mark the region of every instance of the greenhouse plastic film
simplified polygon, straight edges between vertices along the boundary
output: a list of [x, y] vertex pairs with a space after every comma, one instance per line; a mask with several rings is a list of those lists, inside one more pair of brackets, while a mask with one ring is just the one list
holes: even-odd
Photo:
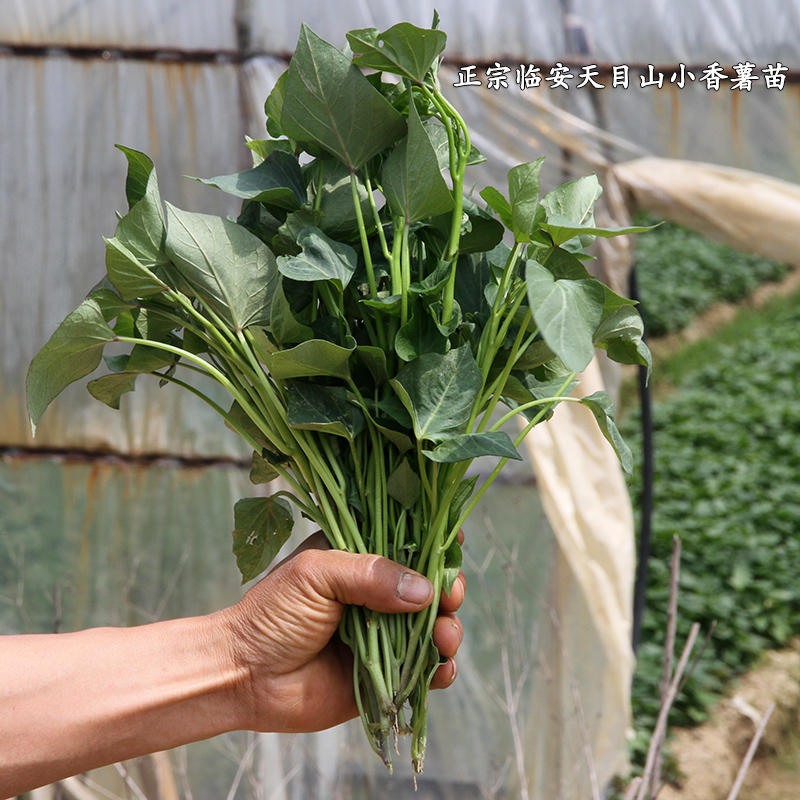
[[83, 386], [75, 386], [53, 407], [32, 442], [24, 398], [25, 375], [31, 359], [60, 322], [104, 273], [105, 246], [102, 238], [114, 235], [115, 211], [124, 212], [126, 159], [113, 145], [117, 143], [149, 152], [156, 162], [163, 196], [178, 207], [218, 214], [236, 213], [237, 205], [217, 190], [186, 179], [183, 175], [210, 176], [238, 171], [247, 151], [231, 145], [244, 139], [238, 104], [237, 71], [232, 65], [162, 64], [116, 61], [24, 58], [0, 60], [0, 80], [6, 88], [0, 95], [0, 214], [4, 222], [0, 232], [0, 248], [3, 280], [0, 292], [0, 336], [4, 344], [0, 358], [0, 411], [4, 418], [0, 444], [136, 452], [167, 452], [183, 455], [240, 454], [235, 438], [209, 410], [170, 389], [141, 381], [138, 389], [124, 399], [120, 411], [112, 411], [92, 398]]
[[201, 2], [194, 0], [138, 0], [131, 2], [124, 0], [3, 0], [0, 4], [0, 44], [49, 45], [84, 48], [89, 47], [206, 50], [232, 50], [236, 48], [235, 25], [236, 0], [217, 0]]
[[631, 194], [636, 206], [700, 232], [729, 246], [800, 267], [800, 185], [747, 171], [712, 164], [653, 158], [644, 158], [616, 165], [613, 170], [616, 178]]

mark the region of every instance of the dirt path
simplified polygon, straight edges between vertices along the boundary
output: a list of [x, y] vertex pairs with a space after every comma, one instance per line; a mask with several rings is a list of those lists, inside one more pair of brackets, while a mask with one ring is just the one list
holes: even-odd
[[685, 777], [680, 787], [666, 786], [659, 796], [659, 800], [725, 800], [734, 781], [759, 720], [772, 702], [776, 706], [737, 800], [798, 800], [800, 796], [800, 639], [792, 649], [765, 654], [764, 664], [737, 681], [726, 698], [715, 708], [709, 721], [696, 728], [676, 731], [671, 749]]

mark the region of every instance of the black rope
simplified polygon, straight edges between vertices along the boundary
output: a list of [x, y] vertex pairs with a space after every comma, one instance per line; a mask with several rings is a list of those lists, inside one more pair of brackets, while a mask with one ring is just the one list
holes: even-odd
[[[653, 494], [654, 478], [654, 444], [651, 391], [647, 379], [647, 367], [638, 366], [638, 379], [641, 414], [642, 454], [642, 487], [640, 501], [640, 525], [637, 569], [634, 589], [632, 642], [634, 653], [637, 652], [641, 639], [642, 622], [645, 609], [652, 535]], [[629, 283], [629, 293], [632, 300], [640, 301], [635, 266], [631, 269]]]

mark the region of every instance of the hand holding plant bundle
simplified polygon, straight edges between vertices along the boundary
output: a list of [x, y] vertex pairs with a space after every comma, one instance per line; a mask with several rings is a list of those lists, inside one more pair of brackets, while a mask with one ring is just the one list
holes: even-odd
[[[592, 209], [602, 190], [593, 175], [539, 195], [540, 160], [510, 170], [507, 197], [491, 186], [480, 193], [489, 211], [464, 196], [465, 169], [484, 159], [472, 145], [464, 120], [441, 93], [436, 70], [447, 39], [435, 22], [428, 31], [403, 22], [381, 33], [373, 29], [351, 31], [344, 53], [303, 27], [293, 59], [266, 101], [268, 140], [248, 141], [255, 167], [237, 174], [202, 180], [244, 200], [237, 221], [162, 206], [154, 166], [146, 155], [126, 148], [128, 211], [107, 243], [107, 278], [68, 316], [31, 363], [27, 389], [32, 426], [62, 389], [99, 367], [106, 344], [125, 343], [130, 352], [104, 357], [111, 372], [89, 383], [89, 392], [115, 409], [141, 373], [184, 387], [212, 406], [253, 449], [253, 483], [282, 478], [285, 488], [270, 496], [241, 499], [235, 506], [234, 552], [245, 582], [265, 570], [291, 533], [292, 505], [321, 528], [334, 549], [386, 556], [427, 576], [438, 594], [450, 591], [462, 563], [458, 529], [532, 427], [549, 417], [558, 401], [581, 402], [590, 409], [627, 471], [631, 456], [616, 430], [610, 398], [599, 392], [580, 400], [568, 396], [598, 346], [622, 363], [650, 365], [635, 304], [611, 292], [585, 270], [583, 249], [593, 238], [643, 230], [597, 228]], [[413, 767], [422, 770], [426, 738], [428, 689], [439, 660], [431, 641], [438, 602], [418, 613], [392, 616], [349, 605], [339, 632], [353, 652], [356, 699], [368, 739], [389, 767], [393, 735], [411, 732]], [[231, 393], [233, 404], [224, 409], [186, 378], [186, 370], [217, 381]], [[500, 459], [479, 490], [466, 470], [478, 455]], [[517, 414], [526, 424], [513, 441], [502, 426]]]

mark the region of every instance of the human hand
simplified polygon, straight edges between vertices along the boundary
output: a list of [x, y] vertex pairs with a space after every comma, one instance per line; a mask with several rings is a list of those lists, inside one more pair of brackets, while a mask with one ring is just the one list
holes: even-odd
[[[339, 724], [358, 715], [353, 688], [353, 664], [351, 650], [338, 639], [337, 630], [346, 604], [363, 605], [381, 613], [418, 612], [433, 601], [433, 587], [426, 578], [388, 559], [373, 555], [358, 555], [330, 549], [321, 532], [312, 536], [247, 593], [238, 604], [222, 613], [231, 633], [233, 656], [244, 677], [235, 693], [236, 713], [240, 721], [238, 727], [251, 730], [297, 732], [320, 730]], [[455, 614], [464, 599], [465, 580], [462, 572], [449, 596], [443, 592], [433, 634], [434, 644], [447, 662], [439, 667], [432, 681], [432, 688], [446, 688], [457, 675], [456, 656], [464, 631]]]

